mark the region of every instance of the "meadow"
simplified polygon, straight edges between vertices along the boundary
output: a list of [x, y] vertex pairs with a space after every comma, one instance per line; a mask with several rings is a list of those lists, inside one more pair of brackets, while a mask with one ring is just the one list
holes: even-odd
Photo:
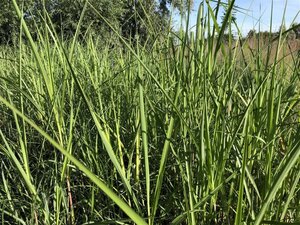
[[[23, 36], [16, 46], [1, 46], [0, 51], [0, 217], [1, 224], [69, 224], [135, 224], [139, 225], [170, 224], [236, 224], [300, 224], [300, 127], [299, 100], [300, 56], [297, 48], [290, 49], [285, 32], [279, 33], [275, 40], [270, 37], [266, 45], [261, 44], [259, 38], [253, 39], [255, 47], [250, 48], [248, 41], [238, 37], [224, 42], [222, 36], [231, 20], [231, 12], [234, 5], [229, 4], [223, 23], [218, 27], [213, 9], [205, 11], [204, 7], [210, 7], [204, 3], [199, 6], [197, 27], [195, 34], [183, 29], [177, 33], [170, 31], [141, 45], [137, 36], [133, 42], [124, 38], [111, 26], [120, 44], [113, 47], [114, 41], [104, 44], [95, 35], [89, 34], [79, 41], [80, 20], [78, 26], [78, 32], [71, 41], [62, 41], [53, 30], [50, 21], [37, 33], [38, 41], [33, 40], [25, 22], [21, 19]], [[16, 10], [21, 18], [21, 14], [14, 0]]]

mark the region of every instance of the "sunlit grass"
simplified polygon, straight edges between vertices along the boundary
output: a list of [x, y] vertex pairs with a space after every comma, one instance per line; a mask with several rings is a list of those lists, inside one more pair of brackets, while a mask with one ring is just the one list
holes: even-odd
[[[0, 54], [0, 142], [1, 172], [0, 193], [1, 223], [6, 224], [190, 224], [276, 224], [280, 222], [299, 223], [300, 218], [299, 203], [299, 159], [300, 155], [299, 128], [299, 54], [289, 55], [289, 61], [282, 60], [282, 46], [287, 47], [283, 33], [273, 43], [271, 49], [257, 44], [252, 52], [247, 44], [232, 39], [226, 44], [221, 38], [226, 26], [217, 26], [213, 7], [206, 12], [207, 4], [204, 0], [199, 7], [196, 34], [181, 30], [178, 34], [170, 32], [152, 42], [151, 46], [142, 46], [139, 42], [133, 43], [125, 39], [111, 26], [112, 31], [120, 41], [120, 46], [112, 49], [90, 36], [79, 42], [77, 34], [70, 43], [60, 41], [46, 17], [48, 26], [39, 30], [39, 42], [33, 41], [24, 21], [22, 28], [30, 43], [24, 44], [21, 37], [17, 47], [3, 48]], [[223, 23], [231, 21], [232, 1]], [[272, 52], [272, 57], [265, 59], [268, 52]], [[236, 46], [232, 51], [228, 51], [228, 46]], [[101, 13], [94, 9], [100, 18]]]

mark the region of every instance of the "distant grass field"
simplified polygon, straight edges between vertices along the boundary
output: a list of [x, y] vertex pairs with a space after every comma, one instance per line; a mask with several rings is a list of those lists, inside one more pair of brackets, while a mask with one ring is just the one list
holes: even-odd
[[[228, 6], [223, 25], [211, 24], [216, 20], [213, 13], [204, 14], [204, 7], [210, 7], [204, 3], [199, 6], [197, 29], [195, 35], [183, 30], [177, 34], [170, 32], [162, 38], [157, 38], [150, 47], [131, 43], [119, 36], [122, 47], [111, 48], [89, 36], [79, 43], [76, 36], [69, 42], [62, 42], [51, 29], [40, 30], [39, 42], [33, 42], [24, 22], [23, 29], [29, 43], [24, 45], [22, 38], [16, 47], [1, 47], [0, 62], [0, 224], [136, 224], [140, 225], [167, 224], [236, 224], [300, 224], [300, 218], [300, 126], [299, 101], [300, 55], [293, 51], [285, 51], [289, 45], [283, 33], [270, 45], [251, 44], [230, 40], [233, 49], [228, 52], [228, 44], [214, 34], [211, 25], [221, 34], [224, 30], [226, 22], [230, 24], [232, 5]], [[119, 34], [112, 27], [112, 33]], [[282, 61], [284, 54], [289, 55]]]

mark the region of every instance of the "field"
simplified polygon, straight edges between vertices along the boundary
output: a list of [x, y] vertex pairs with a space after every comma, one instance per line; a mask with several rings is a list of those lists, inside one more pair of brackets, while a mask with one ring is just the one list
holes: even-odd
[[[111, 26], [112, 31], [119, 37], [120, 45], [111, 48], [113, 43], [103, 43], [90, 34], [80, 41], [76, 35], [71, 41], [61, 41], [49, 27], [40, 30], [38, 41], [33, 41], [24, 21], [22, 27], [26, 40], [21, 38], [17, 46], [0, 46], [0, 216], [2, 224], [136, 224], [140, 225], [167, 224], [236, 224], [300, 224], [300, 116], [299, 112], [300, 100], [299, 84], [300, 70], [299, 39], [290, 45], [284, 32], [274, 40], [269, 39], [263, 46], [259, 39], [222, 41], [222, 36], [215, 36], [208, 22], [213, 15], [204, 13], [204, 7], [200, 5], [196, 33], [182, 30], [177, 33], [170, 32], [143, 45], [136, 39], [135, 43], [125, 39]], [[214, 28], [219, 32], [224, 31], [226, 25]], [[231, 19], [227, 16], [224, 23]]]

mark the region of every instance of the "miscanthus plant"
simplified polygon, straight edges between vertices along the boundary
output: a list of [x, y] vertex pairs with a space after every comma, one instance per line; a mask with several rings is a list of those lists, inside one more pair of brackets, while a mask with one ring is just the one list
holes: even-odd
[[[124, 40], [111, 25], [112, 33], [119, 39], [121, 47], [110, 48], [111, 43], [104, 45], [95, 37], [87, 35], [79, 43], [80, 20], [73, 40], [69, 44], [58, 38], [45, 12], [44, 16], [45, 26], [37, 30], [38, 42], [33, 41], [25, 22], [21, 19], [20, 40], [17, 47], [2, 48], [0, 54], [0, 174], [0, 212], [1, 224], [136, 224], [141, 225], [174, 224], [300, 224], [299, 167], [300, 146], [299, 105], [299, 55], [289, 52], [290, 61], [285, 60], [285, 33], [280, 33], [275, 40], [271, 36], [268, 45], [260, 46], [258, 39], [256, 51], [249, 50], [247, 42], [240, 37], [233, 41], [231, 34], [225, 43], [223, 37], [228, 25], [233, 27], [232, 16], [234, 1], [212, 7], [209, 1], [202, 1], [199, 6], [196, 33], [181, 29], [178, 33], [169, 32], [141, 45], [138, 38], [133, 41]], [[217, 22], [218, 14], [224, 5], [225, 12], [221, 26]], [[13, 1], [16, 12], [22, 19], [22, 14], [17, 4]], [[83, 19], [86, 7], [94, 7], [87, 2], [81, 14]], [[100, 18], [110, 26], [100, 12], [94, 9]], [[26, 36], [27, 42], [23, 44], [22, 33]], [[189, 14], [184, 21], [189, 25]]]

